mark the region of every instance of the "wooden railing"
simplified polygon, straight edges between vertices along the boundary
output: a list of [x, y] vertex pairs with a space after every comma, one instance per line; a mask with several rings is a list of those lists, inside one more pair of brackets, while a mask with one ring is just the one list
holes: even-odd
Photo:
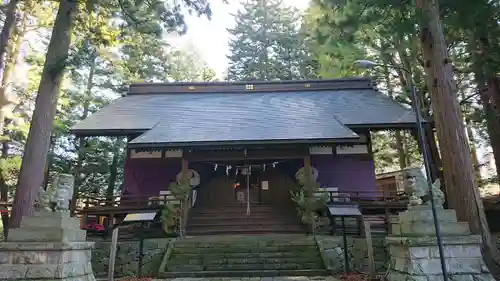
[[102, 214], [102, 215], [109, 214], [145, 210], [157, 209], [161, 206], [175, 200], [167, 198], [158, 198], [152, 199], [148, 196], [115, 196], [110, 199], [99, 197], [86, 197], [78, 200], [77, 205], [77, 212], [85, 213]]
[[[404, 194], [400, 192], [366, 191], [349, 191], [347, 192], [329, 192], [329, 200], [328, 204], [335, 204], [341, 202], [349, 201], [358, 205], [363, 215], [362, 220], [370, 224], [372, 235], [387, 235], [391, 230], [391, 224], [396, 221], [398, 212], [405, 210], [408, 203], [408, 197]], [[347, 220], [345, 227], [346, 234], [357, 235], [361, 234], [362, 228], [362, 223], [361, 219]], [[344, 231], [343, 227], [339, 219], [336, 219], [333, 226], [334, 231], [341, 233]]]
[[192, 198], [193, 192], [190, 192], [188, 196], [186, 197], [184, 201], [181, 202], [181, 214], [179, 222], [179, 236], [181, 240], [182, 238], [183, 240], [186, 229], [187, 223], [187, 219], [189, 216], [189, 212], [192, 207], [192, 203], [193, 197]]
[[84, 221], [87, 221], [88, 216], [104, 217], [108, 219], [108, 224], [104, 227], [109, 227], [115, 218], [119, 218], [123, 219], [127, 214], [155, 211], [159, 211], [167, 204], [178, 204], [180, 208], [179, 226], [180, 236], [183, 236], [187, 222], [187, 220], [192, 203], [192, 194], [190, 194], [183, 202], [171, 196], [159, 196], [155, 197], [145, 196], [114, 196], [111, 200], [100, 197], [88, 197], [78, 200], [76, 212], [84, 218]]

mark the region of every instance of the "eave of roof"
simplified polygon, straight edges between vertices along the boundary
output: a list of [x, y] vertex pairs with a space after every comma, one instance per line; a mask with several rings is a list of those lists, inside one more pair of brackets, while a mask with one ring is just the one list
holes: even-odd
[[344, 143], [350, 143], [360, 138], [355, 137], [350, 138], [344, 138], [322, 139], [294, 139], [286, 140], [288, 139], [279, 140], [275, 139], [263, 140], [247, 140], [225, 141], [214, 141], [192, 142], [180, 142], [176, 143], [170, 142], [171, 143], [163, 142], [137, 143], [129, 142], [128, 145], [129, 148], [164, 148], [166, 147], [173, 148], [211, 146], [236, 146], [259, 145], [270, 145], [293, 144], [321, 144]]

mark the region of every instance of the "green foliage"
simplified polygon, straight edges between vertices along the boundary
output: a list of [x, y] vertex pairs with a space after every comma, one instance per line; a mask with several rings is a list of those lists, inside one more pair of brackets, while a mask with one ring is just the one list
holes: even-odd
[[[407, 72], [395, 69], [381, 67], [367, 71], [361, 71], [353, 67], [353, 61], [361, 59], [368, 59], [407, 70], [418, 88], [424, 116], [432, 120], [433, 112], [429, 97], [431, 93], [428, 88], [426, 78], [430, 73], [426, 72], [422, 58], [418, 26], [423, 21], [427, 20], [412, 1], [381, 0], [313, 0], [307, 10], [304, 23], [308, 30], [312, 50], [318, 63], [318, 75], [323, 78], [359, 75], [363, 74], [378, 77], [378, 87], [389, 96], [403, 104], [412, 105], [409, 96], [410, 90]], [[486, 77], [496, 77], [500, 66], [500, 50], [498, 40], [500, 33], [498, 22], [500, 11], [498, 1], [463, 1], [443, 0], [439, 1], [449, 55], [453, 65], [458, 86], [458, 98], [461, 102], [465, 121], [475, 134], [470, 136], [473, 146], [480, 147], [489, 146], [488, 140], [492, 124], [497, 123], [498, 117], [486, 118], [485, 104], [491, 97], [481, 99], [477, 93], [486, 88]], [[374, 136], [377, 170], [384, 171], [398, 168], [398, 156], [396, 152], [394, 133], [381, 133]], [[408, 165], [418, 165], [416, 144], [406, 131], [403, 135], [404, 150], [407, 154]]]
[[282, 1], [272, 0], [252, 0], [244, 3], [242, 9], [235, 15], [236, 27], [228, 30], [232, 37], [229, 43], [231, 53], [229, 57], [230, 63], [228, 71], [228, 79], [234, 81], [258, 81], [304, 79], [315, 77], [314, 62], [311, 57], [305, 37], [298, 24], [300, 18], [297, 10], [284, 5]]
[[17, 176], [18, 176], [22, 160], [22, 158], [19, 154], [14, 156], [2, 159], [0, 159], [0, 168], [2, 175], [5, 180], [6, 185], [7, 183], [9, 195], [13, 195], [14, 188], [17, 181]]
[[[371, 135], [372, 139], [372, 149], [374, 156], [374, 160], [376, 173], [382, 173], [400, 170], [399, 161], [399, 154], [397, 144], [395, 140], [396, 139], [395, 132], [391, 131], [375, 132]], [[402, 142], [401, 147], [404, 153], [404, 156], [406, 167], [417, 167], [423, 164], [422, 162], [422, 158], [418, 149], [418, 144], [415, 138], [407, 131], [402, 131]]]
[[[81, 140], [74, 137], [69, 131], [72, 126], [120, 96], [130, 83], [138, 81], [198, 81], [215, 79], [213, 72], [187, 51], [169, 47], [162, 36], [168, 32], [184, 33], [187, 27], [182, 13], [187, 12], [210, 16], [211, 12], [208, 4], [205, 0], [183, 1], [173, 4], [169, 1], [111, 0], [96, 1], [90, 0], [81, 2], [77, 13], [70, 55], [63, 63], [66, 68], [66, 74], [59, 97], [52, 143], [48, 161], [50, 168], [49, 178], [56, 173], [70, 173], [75, 175], [78, 194], [82, 196], [102, 196], [119, 194], [123, 179], [123, 171], [125, 152], [125, 140], [121, 138], [101, 137], [87, 137]], [[58, 2], [26, 0], [21, 2], [19, 22], [25, 16], [29, 18], [26, 32], [19, 34], [23, 39], [22, 57], [16, 67], [24, 78], [12, 81], [12, 90], [17, 99], [7, 116], [2, 154], [4, 158], [0, 159], [0, 168], [10, 194], [14, 193], [21, 164], [21, 156], [25, 145], [43, 66], [46, 52], [58, 7]]]
[[164, 231], [168, 234], [174, 233], [178, 233], [179, 229], [179, 221], [182, 217], [182, 211], [181, 206], [185, 206], [185, 205], [190, 194], [191, 194], [192, 188], [188, 183], [181, 183], [173, 182], [168, 185], [168, 190], [170, 190], [174, 196], [181, 204], [177, 204], [172, 202], [167, 202], [167, 203], [162, 211], [162, 218], [161, 216]]
[[178, 233], [178, 225], [179, 227], [178, 221], [180, 217], [180, 211], [178, 206], [170, 203], [165, 205], [162, 211], [161, 219], [164, 232], [168, 234]]
[[327, 192], [322, 193], [321, 196], [316, 195], [321, 192], [319, 192], [320, 184], [314, 181], [313, 181], [311, 177], [303, 176], [305, 177], [297, 179], [300, 185], [300, 189], [297, 191], [291, 191], [291, 195], [292, 199], [297, 205], [297, 211], [303, 222], [311, 227], [312, 232], [314, 235], [317, 228], [316, 222], [317, 218], [316, 212], [325, 208], [327, 201], [328, 203], [329, 196]]
[[188, 196], [191, 194], [192, 188], [189, 184], [190, 183], [183, 183], [171, 182], [173, 183], [169, 184], [168, 190], [170, 190], [177, 200], [179, 200], [183, 202], [187, 200]]

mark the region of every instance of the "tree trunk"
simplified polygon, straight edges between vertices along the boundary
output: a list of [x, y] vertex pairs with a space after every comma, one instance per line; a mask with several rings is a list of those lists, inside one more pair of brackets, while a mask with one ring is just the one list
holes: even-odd
[[[3, 73], [4, 63], [6, 57], [7, 49], [8, 44], [15, 27], [16, 23], [16, 9], [18, 4], [21, 0], [10, 0], [7, 6], [7, 11], [6, 11], [4, 24], [2, 30], [0, 34], [0, 73]], [[3, 104], [3, 100], [4, 99], [0, 100], [0, 104]], [[0, 97], [0, 99], [2, 98], [4, 97]]]
[[425, 17], [420, 26], [420, 37], [426, 71], [428, 75], [428, 86], [431, 93], [431, 103], [434, 110], [434, 116], [443, 164], [443, 172], [449, 206], [455, 210], [460, 221], [466, 221], [470, 224], [471, 232], [482, 235], [486, 252], [494, 257], [498, 252], [495, 242], [493, 243], [475, 179], [469, 145], [468, 145], [457, 96], [457, 90], [450, 58], [449, 59], [439, 12], [437, 0], [422, 0], [421, 2]]
[[78, 1], [70, 0], [61, 0], [47, 52], [46, 58], [37, 96], [30, 129], [24, 151], [23, 160], [13, 205], [10, 226], [14, 228], [19, 227], [22, 217], [33, 213], [33, 205], [39, 188], [42, 184], [44, 179], [44, 172], [50, 144], [50, 137], [53, 129], [59, 91], [68, 57], [71, 40], [71, 34], [75, 16], [78, 6]]
[[[410, 82], [413, 75], [415, 86], [418, 86], [422, 78], [419, 71], [416, 71], [416, 68], [412, 68], [411, 59], [414, 59], [418, 57], [418, 52], [416, 49], [419, 44], [417, 37], [412, 37], [408, 39], [401, 38], [394, 44], [404, 69], [408, 70], [411, 73], [405, 73], [401, 70], [398, 70], [398, 77], [402, 86], [406, 87], [410, 91], [412, 91]], [[438, 178], [440, 178], [439, 168], [441, 167], [441, 159], [437, 147], [432, 126], [429, 124], [424, 127], [427, 145], [431, 159], [430, 159], [430, 173], [432, 181], [434, 181]], [[430, 110], [429, 102], [426, 98], [424, 89], [417, 92], [420, 103], [422, 115], [425, 120], [432, 120], [429, 114]], [[422, 154], [420, 139], [417, 135], [413, 134], [417, 143]], [[404, 46], [409, 45], [410, 53], [409, 55]]]

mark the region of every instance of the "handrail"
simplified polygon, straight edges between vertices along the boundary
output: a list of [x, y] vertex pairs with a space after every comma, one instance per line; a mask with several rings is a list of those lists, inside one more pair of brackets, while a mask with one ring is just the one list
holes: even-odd
[[193, 192], [191, 191], [184, 199], [181, 203], [181, 207], [180, 214], [181, 214], [179, 222], [179, 238], [182, 239], [184, 238], [185, 230], [186, 230], [188, 214], [192, 204], [191, 205], [192, 196]]
[[[148, 206], [164, 205], [174, 201], [180, 201], [174, 198], [167, 198], [166, 196], [132, 196], [116, 196], [111, 200], [105, 198], [99, 197], [88, 197], [80, 199], [81, 203], [77, 203], [77, 210], [75, 211], [82, 212], [93, 211], [102, 209], [115, 208], [119, 209], [124, 208], [148, 208]], [[154, 199], [150, 198], [154, 197]]]
[[[399, 192], [370, 191], [327, 191], [329, 199], [328, 201], [329, 203], [337, 201], [344, 201], [347, 197], [351, 201], [360, 203], [362, 202], [366, 204], [370, 202], [384, 202], [388, 203], [402, 201], [409, 199], [406, 194]], [[334, 200], [336, 199], [345, 199], [343, 200]]]
[[[396, 211], [405, 209], [408, 202], [408, 197], [400, 192], [382, 191], [375, 191], [349, 191], [345, 192], [341, 191], [328, 191], [329, 199], [326, 205], [333, 204], [337, 204], [341, 202], [349, 201], [358, 205], [363, 215], [363, 220], [371, 222], [372, 233], [378, 233], [376, 234], [387, 233], [390, 231], [391, 219]], [[357, 233], [363, 230], [361, 225], [358, 222], [357, 226], [342, 226], [348, 228], [348, 232]], [[383, 213], [379, 214], [373, 214], [372, 210], [383, 210]], [[337, 225], [335, 224], [332, 229], [338, 229]]]
[[367, 251], [368, 264], [369, 274], [370, 280], [374, 280], [376, 272], [375, 273], [374, 252], [373, 245], [370, 222], [367, 222], [363, 220], [362, 226], [366, 241]]

